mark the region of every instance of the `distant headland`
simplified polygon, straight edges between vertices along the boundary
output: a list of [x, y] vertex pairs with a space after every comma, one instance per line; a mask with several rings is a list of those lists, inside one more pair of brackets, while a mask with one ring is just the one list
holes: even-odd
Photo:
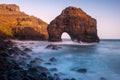
[[47, 40], [48, 36], [47, 31], [47, 23], [38, 18], [34, 16], [30, 16], [23, 12], [21, 12], [19, 6], [18, 6], [15, 4], [0, 4], [0, 39], [8, 39], [12, 38], [13, 39], [28, 40]]

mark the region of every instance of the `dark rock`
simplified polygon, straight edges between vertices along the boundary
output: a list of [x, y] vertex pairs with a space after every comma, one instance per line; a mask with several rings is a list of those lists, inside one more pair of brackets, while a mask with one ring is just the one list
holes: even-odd
[[100, 80], [108, 80], [106, 78], [102, 77], [101, 76]]
[[0, 80], [8, 80], [7, 77], [7, 75], [2, 75], [1, 77], [0, 75]]
[[[0, 46], [2, 48], [4, 48], [0, 50], [0, 80], [61, 80], [58, 78], [60, 77], [56, 75], [52, 76], [51, 75], [48, 69], [44, 67], [40, 66], [33, 67], [29, 66], [28, 69], [29, 70], [24, 70], [24, 69], [20, 67], [20, 65], [25, 66], [26, 66], [26, 63], [24, 62], [25, 60], [24, 58], [19, 61], [18, 61], [12, 58], [14, 57], [11, 56], [6, 54], [10, 54], [12, 50], [12, 53], [19, 54], [21, 53], [21, 50], [18, 48], [16, 47], [12, 48], [11, 46], [9, 50], [7, 47], [4, 47], [5, 43], [3, 40], [3, 45], [2, 47]], [[36, 62], [43, 61], [43, 60], [39, 58], [35, 58], [34, 61]]]
[[50, 71], [57, 71], [57, 68], [51, 68]]
[[51, 44], [46, 47], [48, 49], [57, 50], [61, 48], [62, 47], [59, 47], [56, 45]]
[[86, 73], [87, 71], [87, 69], [83, 68], [76, 70], [77, 72], [82, 73]]
[[0, 50], [4, 50], [6, 48], [5, 43], [3, 40], [0, 40]]
[[62, 79], [65, 80], [71, 80], [67, 78], [64, 78], [66, 79]]
[[43, 64], [49, 65], [53, 64], [49, 62]]
[[11, 48], [13, 46], [13, 42], [9, 40], [3, 41], [4, 40], [0, 40], [0, 50], [5, 50], [3, 49]]
[[9, 40], [5, 41], [5, 43], [7, 48], [11, 48], [13, 46], [13, 42]]
[[33, 51], [32, 50], [28, 48], [26, 48], [22, 51], [29, 52]]
[[21, 75], [19, 71], [12, 71], [14, 72], [9, 73], [7, 77], [8, 77], [8, 80], [22, 80], [22, 73]]
[[54, 80], [54, 77], [50, 76], [48, 76], [48, 80]]
[[70, 79], [73, 80], [77, 80], [74, 78]]
[[9, 53], [11, 54], [18, 55], [28, 56], [25, 52], [21, 50], [17, 47], [12, 47], [14, 48], [9, 49]]
[[34, 59], [34, 60], [30, 62], [30, 65], [33, 67], [39, 66], [43, 61], [43, 59], [37, 58]]
[[53, 57], [49, 59], [49, 61], [54, 62], [56, 62], [58, 60], [54, 57]]
[[60, 77], [56, 72], [54, 75], [54, 80], [62, 80], [58, 77]]
[[43, 73], [48, 74], [49, 74], [49, 70], [46, 68], [41, 66], [37, 66], [37, 67], [30, 68], [29, 70], [34, 73], [35, 72]]
[[72, 6], [68, 7], [62, 11], [63, 12], [52, 21], [50, 23], [48, 26], [47, 30], [48, 30], [49, 37], [49, 41], [62, 41], [61, 36], [63, 32], [67, 32], [70, 36], [72, 40], [73, 41], [81, 42], [79, 41], [91, 43], [92, 42], [99, 42], [99, 39], [97, 35], [97, 26], [96, 19], [93, 18], [87, 14], [82, 10], [80, 8], [70, 7]]

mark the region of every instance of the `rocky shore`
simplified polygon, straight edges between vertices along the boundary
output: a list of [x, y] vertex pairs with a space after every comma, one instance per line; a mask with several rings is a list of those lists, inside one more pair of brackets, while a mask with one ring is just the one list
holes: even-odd
[[[16, 46], [15, 47], [15, 43], [14, 43], [9, 40], [5, 40], [7, 41], [0, 40], [0, 80], [77, 80], [74, 78], [69, 78], [71, 79], [67, 78], [63, 79], [60, 78], [60, 74], [56, 73], [52, 74], [54, 73], [51, 74], [51, 72], [56, 72], [57, 70], [57, 68], [53, 68], [49, 69], [39, 64], [43, 62], [45, 63], [43, 64], [48, 65], [53, 65], [51, 64], [57, 61], [58, 60], [54, 57], [51, 57], [49, 60], [49, 62], [45, 62], [43, 61], [45, 60], [38, 58], [34, 58], [36, 59], [32, 60], [28, 63], [27, 63], [24, 61], [32, 58], [30, 57], [28, 53], [32, 51], [31, 49], [24, 47], [24, 49], [22, 50]], [[55, 45], [51, 45], [53, 44], [46, 46], [46, 49], [51, 49], [55, 50], [59, 49], [59, 47]]]
[[[31, 50], [26, 49], [23, 51], [16, 47], [13, 47], [13, 43], [10, 41], [6, 41], [0, 40], [0, 80], [60, 80], [58, 75], [56, 74], [53, 76], [51, 75], [49, 70], [47, 68], [40, 66], [32, 66], [29, 64], [27, 64], [23, 62], [19, 63], [21, 61], [17, 61], [15, 58], [15, 56], [21, 56], [23, 59], [23, 57], [30, 58], [30, 55], [29, 57], [25, 51], [30, 51]], [[26, 64], [27, 69], [21, 68], [23, 67], [19, 65], [23, 65], [25, 66]]]

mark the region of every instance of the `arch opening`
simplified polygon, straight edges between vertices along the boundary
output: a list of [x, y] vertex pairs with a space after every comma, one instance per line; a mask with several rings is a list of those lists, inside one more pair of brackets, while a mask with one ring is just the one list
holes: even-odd
[[67, 32], [63, 32], [61, 36], [61, 38], [63, 42], [68, 41], [72, 41], [70, 36]]

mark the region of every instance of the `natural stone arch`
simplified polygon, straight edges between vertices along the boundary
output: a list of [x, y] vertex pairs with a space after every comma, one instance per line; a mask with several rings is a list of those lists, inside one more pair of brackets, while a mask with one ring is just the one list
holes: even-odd
[[70, 35], [66, 32], [63, 32], [61, 36], [62, 42], [64, 38], [65, 39], [70, 39], [71, 41], [71, 39]]
[[49, 37], [49, 41], [62, 41], [61, 36], [63, 32], [67, 32], [70, 36], [72, 41], [74, 41], [81, 42], [79, 41], [86, 42], [99, 42], [99, 39], [97, 35], [97, 30], [96, 19], [95, 19], [88, 15], [83, 11], [79, 8], [71, 7], [67, 7], [67, 8], [63, 10], [61, 14], [54, 19], [48, 26], [47, 30], [48, 30]]

